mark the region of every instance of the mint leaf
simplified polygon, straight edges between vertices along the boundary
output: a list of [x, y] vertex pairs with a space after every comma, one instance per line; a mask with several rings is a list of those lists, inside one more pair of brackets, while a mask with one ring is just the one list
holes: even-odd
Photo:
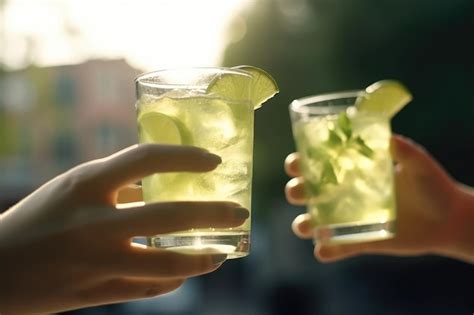
[[339, 136], [335, 130], [330, 129], [329, 132], [328, 144], [332, 147], [338, 147], [342, 145], [343, 143], [343, 139]]
[[338, 119], [337, 123], [342, 132], [343, 132], [347, 139], [350, 139], [352, 135], [352, 126], [351, 122], [346, 113], [347, 112], [341, 112], [338, 117]]
[[360, 136], [357, 136], [354, 140], [355, 145], [356, 143], [356, 148], [358, 152], [370, 159], [373, 157], [374, 153], [374, 152], [364, 141]]
[[337, 176], [336, 175], [333, 166], [329, 160], [326, 160], [323, 164], [323, 169], [321, 175], [321, 184], [338, 184]]
[[322, 169], [320, 178], [318, 182], [311, 180], [305, 180], [305, 188], [308, 193], [313, 196], [316, 196], [320, 194], [326, 185], [331, 184], [338, 184], [338, 182], [334, 169], [333, 165], [328, 161], [323, 162], [323, 169]]

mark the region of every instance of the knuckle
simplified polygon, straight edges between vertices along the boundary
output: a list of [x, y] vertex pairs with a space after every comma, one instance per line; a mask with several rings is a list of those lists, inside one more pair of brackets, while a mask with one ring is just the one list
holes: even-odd
[[100, 175], [101, 161], [92, 161], [78, 166], [60, 176], [54, 183], [52, 187], [54, 193], [58, 193], [72, 203], [78, 206], [86, 204], [89, 202], [100, 202], [107, 201], [105, 194], [104, 194], [107, 188], [107, 179]]
[[159, 145], [150, 143], [145, 143], [147, 144], [140, 144], [135, 147], [129, 152], [127, 152], [128, 157], [138, 163], [142, 163], [145, 162], [145, 163], [153, 157], [153, 155], [157, 156], [156, 155], [158, 151]]
[[90, 184], [91, 180], [91, 175], [90, 177], [91, 169], [91, 163], [87, 163], [89, 164], [84, 164], [79, 166], [75, 168], [64, 176], [63, 176], [61, 180], [58, 184], [60, 185], [62, 190], [72, 193], [76, 193], [82, 190]]

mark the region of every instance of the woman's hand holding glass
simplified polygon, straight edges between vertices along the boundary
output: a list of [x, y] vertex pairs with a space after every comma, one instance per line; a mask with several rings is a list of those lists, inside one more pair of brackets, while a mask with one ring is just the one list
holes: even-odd
[[[394, 135], [391, 142], [391, 151], [395, 164], [395, 177], [397, 208], [397, 233], [395, 238], [386, 240], [363, 243], [336, 245], [328, 245], [316, 244], [314, 253], [316, 258], [323, 262], [331, 262], [346, 258], [363, 254], [381, 254], [402, 256], [409, 255], [435, 254], [442, 255], [474, 263], [474, 233], [472, 227], [474, 223], [474, 190], [455, 181], [429, 153], [419, 145], [408, 139], [401, 136]], [[299, 168], [299, 157], [297, 153], [291, 153], [285, 161], [285, 169], [288, 175], [293, 177], [287, 184], [285, 189], [287, 200], [294, 205], [305, 205], [306, 201], [303, 178]], [[302, 214], [295, 218], [292, 225], [294, 233], [301, 238], [312, 238], [312, 226], [310, 214]]]
[[129, 202], [142, 200], [140, 190], [133, 183], [150, 174], [160, 172], [204, 172], [214, 170], [221, 162], [219, 157], [201, 149], [183, 146], [136, 145], [106, 158], [89, 162], [78, 166], [48, 182], [0, 216], [0, 313], [11, 314], [48, 313], [155, 296], [176, 289], [189, 277], [205, 274], [218, 268], [226, 260], [226, 255], [188, 255], [152, 248], [130, 242], [134, 236], [146, 236], [193, 228], [221, 227], [226, 228], [241, 225], [249, 215], [247, 210], [232, 202], [169, 202], [146, 204], [130, 204], [126, 207], [117, 207], [118, 202]]

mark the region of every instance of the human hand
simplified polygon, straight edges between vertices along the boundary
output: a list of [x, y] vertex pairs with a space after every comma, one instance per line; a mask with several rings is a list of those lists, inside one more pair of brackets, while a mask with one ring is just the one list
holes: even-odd
[[[56, 312], [96, 305], [119, 302], [155, 296], [176, 289], [189, 277], [208, 273], [218, 268], [226, 260], [226, 255], [188, 255], [152, 248], [130, 242], [133, 236], [148, 236], [193, 228], [227, 228], [241, 225], [249, 215], [247, 210], [232, 202], [167, 202], [132, 206], [125, 209], [117, 209], [118, 191], [145, 176], [158, 172], [203, 172], [213, 170], [221, 161], [219, 157], [194, 147], [154, 145], [147, 144], [134, 146], [106, 158], [89, 162], [78, 166], [48, 182], [2, 215], [0, 221], [0, 311], [1, 315]], [[132, 188], [122, 190], [121, 202], [136, 201], [136, 190]]]
[[[404, 137], [395, 135], [391, 141], [391, 154], [396, 163], [395, 170], [395, 178], [397, 209], [397, 232], [395, 238], [386, 240], [362, 243], [337, 245], [328, 245], [316, 244], [314, 253], [317, 259], [323, 262], [330, 262], [362, 254], [411, 255], [433, 254], [444, 255], [474, 263], [474, 235], [471, 228], [474, 223], [474, 194], [473, 189], [464, 186], [454, 181], [440, 165], [419, 145]], [[304, 181], [299, 170], [299, 157], [297, 153], [291, 153], [285, 161], [285, 169], [289, 176], [294, 177], [287, 184], [285, 189], [287, 200], [291, 203], [297, 205], [305, 205]], [[312, 234], [311, 218], [309, 214], [301, 214], [293, 221], [292, 226], [294, 233], [301, 238], [311, 238]]]

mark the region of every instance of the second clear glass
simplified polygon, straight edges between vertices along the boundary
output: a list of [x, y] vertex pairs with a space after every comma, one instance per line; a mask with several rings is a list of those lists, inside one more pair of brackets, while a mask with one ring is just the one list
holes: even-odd
[[389, 150], [391, 131], [389, 118], [381, 114], [357, 112], [355, 105], [357, 99], [364, 91], [350, 91], [306, 97], [293, 101], [289, 107], [294, 138], [300, 156], [306, 194], [308, 198], [307, 207], [314, 224], [314, 238], [316, 242], [327, 243], [346, 243], [385, 239], [393, 237], [395, 232], [396, 211], [393, 172], [393, 165]]

